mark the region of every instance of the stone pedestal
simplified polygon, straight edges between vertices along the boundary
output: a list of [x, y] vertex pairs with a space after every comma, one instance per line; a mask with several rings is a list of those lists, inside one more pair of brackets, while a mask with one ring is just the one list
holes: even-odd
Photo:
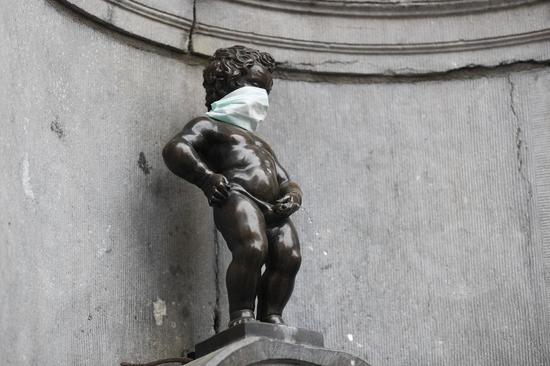
[[354, 366], [369, 366], [365, 361], [346, 353], [325, 349], [323, 345], [323, 335], [317, 332], [292, 327], [260, 323], [249, 323], [237, 326], [220, 333], [196, 345], [196, 356], [200, 357], [187, 365], [192, 366], [246, 366], [250, 365], [277, 366], [294, 365], [343, 366], [347, 365]]

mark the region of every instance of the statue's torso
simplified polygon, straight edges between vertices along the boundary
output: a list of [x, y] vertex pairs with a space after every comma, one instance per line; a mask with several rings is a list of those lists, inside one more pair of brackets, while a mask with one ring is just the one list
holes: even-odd
[[221, 122], [214, 122], [217, 128], [210, 131], [206, 134], [207, 146], [202, 152], [203, 158], [210, 168], [223, 175], [232, 183], [237, 183], [257, 198], [267, 202], [272, 202], [279, 197], [279, 184], [277, 178], [277, 171], [275, 159], [268, 144], [256, 135], [238, 127]]

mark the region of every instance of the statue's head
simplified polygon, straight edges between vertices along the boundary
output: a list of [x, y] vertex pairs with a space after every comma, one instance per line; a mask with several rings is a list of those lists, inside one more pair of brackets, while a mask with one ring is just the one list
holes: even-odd
[[237, 45], [232, 47], [218, 49], [211, 58], [209, 65], [203, 70], [203, 85], [206, 91], [206, 105], [209, 111], [212, 103], [222, 98], [233, 91], [244, 86], [253, 86], [265, 89], [269, 93], [273, 85], [272, 75], [275, 65], [275, 61], [269, 53], [264, 52]]

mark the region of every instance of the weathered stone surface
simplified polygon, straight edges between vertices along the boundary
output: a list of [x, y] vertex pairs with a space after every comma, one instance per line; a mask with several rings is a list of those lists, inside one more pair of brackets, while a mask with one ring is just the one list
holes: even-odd
[[[290, 325], [322, 332], [329, 347], [359, 356], [374, 365], [545, 365], [550, 358], [548, 303], [550, 276], [547, 153], [550, 149], [549, 68], [541, 66], [531, 71], [473, 72], [420, 80], [358, 79], [346, 84], [334, 76], [330, 82], [275, 80], [269, 116], [259, 133], [271, 142], [281, 161], [304, 189], [304, 208], [294, 218], [301, 236], [304, 258], [295, 293], [284, 316]], [[0, 14], [0, 86], [0, 154], [0, 226], [0, 353], [5, 364], [19, 366], [102, 365], [175, 356], [213, 334], [216, 326], [227, 323], [224, 272], [230, 256], [221, 240], [214, 249], [214, 230], [203, 194], [167, 172], [160, 158], [160, 148], [189, 118], [204, 112], [200, 68], [174, 54], [158, 53], [145, 44], [130, 40], [87, 21], [54, 2], [10, 1]], [[548, 50], [543, 42], [539, 44], [538, 57]], [[352, 175], [342, 174], [351, 167], [357, 168]]]
[[281, 366], [301, 365], [306, 366], [369, 366], [364, 360], [343, 352], [334, 351], [323, 348], [304, 345], [300, 345], [262, 337], [250, 337], [226, 346], [201, 358], [186, 364], [190, 366], [254, 366], [258, 365]]
[[529, 121], [518, 126], [516, 140], [518, 148], [526, 154], [518, 156], [518, 168], [522, 173], [522, 178], [528, 188], [527, 200], [530, 209], [527, 215], [529, 222], [525, 224], [525, 229], [532, 237], [525, 250], [528, 255], [539, 260], [534, 263], [537, 278], [544, 277], [544, 281], [533, 284], [534, 290], [543, 294], [544, 298], [538, 300], [546, 304], [547, 314], [550, 314], [550, 152], [550, 73], [537, 73], [532, 75], [522, 73], [509, 76], [511, 105], [519, 121]]
[[[511, 4], [506, 1], [422, 1], [415, 2], [397, 1], [389, 3], [357, 1], [352, 4], [324, 1], [264, 1], [202, 0], [196, 2], [196, 24], [193, 34], [193, 51], [209, 56], [217, 48], [236, 43], [264, 49], [272, 53], [285, 69], [318, 72], [396, 75], [441, 72], [473, 65], [493, 66], [524, 60], [548, 60], [550, 56], [550, 19], [546, 16], [550, 8], [550, 2], [519, 1]], [[386, 10], [375, 11], [378, 6]]]
[[475, 65], [492, 66], [523, 61], [544, 61], [550, 58], [550, 20], [546, 15], [550, 8], [548, 1], [533, 0], [405, 1], [325, 1], [202, 0], [198, 1], [186, 0], [145, 1], [125, 0], [59, 0], [111, 27], [158, 44], [185, 52], [189, 51], [203, 55], [211, 55], [215, 49], [237, 43], [264, 49], [272, 53], [285, 69], [315, 72], [394, 75], [441, 72]]
[[201, 84], [200, 69], [175, 58], [132, 47], [114, 33], [98, 31], [62, 6], [42, 1], [10, 1], [0, 15], [0, 85], [0, 154], [0, 207], [0, 357], [4, 366], [115, 365], [122, 360], [145, 359], [174, 356], [212, 334], [214, 246], [210, 211], [201, 192], [173, 176], [164, 166], [161, 156], [163, 143], [179, 130], [184, 122], [203, 110], [203, 93], [189, 91]]
[[142, 0], [138, 1], [130, 0], [56, 0], [61, 3], [66, 4], [87, 16], [95, 20], [124, 33], [176, 50], [187, 52], [189, 47], [190, 35], [193, 22], [194, 0], [164, 0], [160, 2], [151, 0]]
[[251, 337], [265, 337], [274, 340], [283, 341], [287, 343], [306, 345], [317, 347], [324, 347], [323, 334], [305, 329], [301, 329], [282, 325], [277, 325], [259, 322], [248, 322], [230, 328], [212, 337], [197, 344], [195, 348], [195, 356], [201, 357], [227, 345]]

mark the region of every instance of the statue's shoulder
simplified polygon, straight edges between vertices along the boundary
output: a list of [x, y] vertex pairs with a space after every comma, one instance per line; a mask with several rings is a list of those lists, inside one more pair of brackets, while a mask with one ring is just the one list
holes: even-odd
[[217, 126], [215, 122], [211, 119], [205, 116], [198, 116], [189, 121], [185, 126], [185, 129], [198, 131], [199, 130], [203, 131], [206, 130], [212, 130], [217, 128]]

